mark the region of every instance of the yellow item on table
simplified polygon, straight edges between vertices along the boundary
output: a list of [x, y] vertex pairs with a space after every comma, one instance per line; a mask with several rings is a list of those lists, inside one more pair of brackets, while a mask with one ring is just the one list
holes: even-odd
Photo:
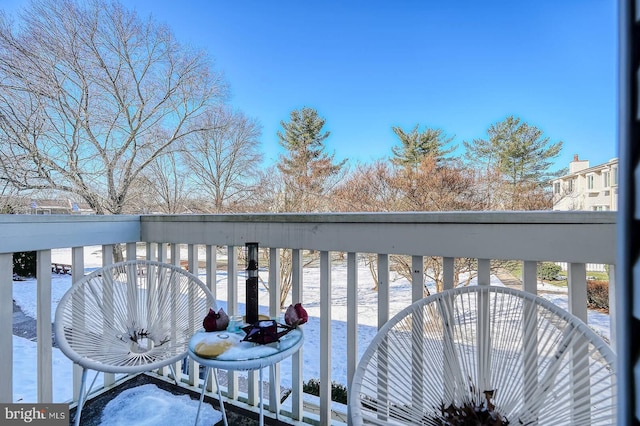
[[226, 340], [222, 340], [211, 343], [212, 342], [202, 342], [198, 343], [195, 347], [195, 353], [199, 356], [203, 357], [210, 358], [216, 357], [223, 353], [233, 345], [233, 342]]

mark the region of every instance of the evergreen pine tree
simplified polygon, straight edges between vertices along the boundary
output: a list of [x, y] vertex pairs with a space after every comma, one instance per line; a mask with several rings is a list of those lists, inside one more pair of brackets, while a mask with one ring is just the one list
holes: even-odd
[[553, 164], [552, 160], [558, 157], [564, 143], [560, 141], [550, 145], [550, 137], [544, 137], [542, 130], [528, 124], [513, 116], [509, 116], [504, 121], [491, 125], [487, 132], [489, 139], [476, 139], [472, 143], [464, 142], [467, 158], [473, 161], [480, 161], [490, 166], [496, 166], [507, 178], [514, 185], [522, 182], [535, 183], [545, 182], [555, 174], [549, 171]]
[[323, 130], [326, 120], [318, 115], [315, 109], [305, 107], [300, 110], [291, 111], [289, 122], [281, 121], [282, 131], [278, 131], [277, 135], [281, 146], [287, 151], [285, 155], [281, 155], [278, 169], [283, 175], [286, 183], [285, 198], [285, 211], [307, 211], [322, 210], [323, 206], [319, 202], [331, 186], [330, 178], [339, 174], [347, 160], [334, 164], [334, 154], [326, 154], [324, 142], [329, 136], [331, 132]]
[[488, 130], [488, 139], [474, 139], [472, 143], [465, 141], [464, 145], [466, 150], [465, 156], [470, 162], [484, 165], [488, 174], [498, 172], [509, 189], [510, 201], [501, 208], [517, 209], [522, 208], [518, 202], [527, 192], [538, 191], [546, 185], [549, 179], [564, 171], [553, 172], [549, 170], [553, 165], [553, 160], [559, 156], [564, 142], [550, 143], [550, 138], [543, 136], [543, 131], [522, 121], [519, 117], [509, 116], [504, 120], [490, 126]]
[[455, 150], [456, 146], [444, 149], [445, 145], [449, 144], [454, 139], [445, 135], [441, 129], [436, 129], [428, 128], [421, 132], [419, 130], [419, 125], [417, 125], [408, 133], [399, 127], [392, 127], [393, 132], [397, 135], [400, 140], [400, 145], [392, 147], [392, 152], [395, 156], [391, 161], [395, 164], [415, 171], [426, 156], [434, 157], [439, 164], [444, 160], [446, 156]]

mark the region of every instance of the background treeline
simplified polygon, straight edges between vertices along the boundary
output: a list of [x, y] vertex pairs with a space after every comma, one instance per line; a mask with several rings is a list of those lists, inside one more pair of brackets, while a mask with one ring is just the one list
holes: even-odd
[[334, 153], [327, 152], [325, 143], [331, 136], [324, 119], [312, 108], [293, 109], [277, 135], [283, 150], [275, 165], [263, 168], [261, 142], [261, 122], [232, 107], [228, 101], [229, 86], [206, 52], [178, 42], [170, 29], [110, 1], [40, 0], [31, 3], [14, 17], [0, 12], [0, 188], [4, 213], [18, 212], [22, 197], [68, 198], [85, 203], [98, 214], [147, 213], [303, 212], [359, 211], [530, 210], [551, 208], [551, 195], [547, 189], [553, 161], [559, 155], [563, 142], [551, 142], [539, 129], [512, 115], [488, 126], [486, 139], [463, 141], [460, 147], [440, 129], [416, 126], [409, 129], [392, 127], [397, 139], [389, 149], [389, 157], [363, 164], [335, 160]]

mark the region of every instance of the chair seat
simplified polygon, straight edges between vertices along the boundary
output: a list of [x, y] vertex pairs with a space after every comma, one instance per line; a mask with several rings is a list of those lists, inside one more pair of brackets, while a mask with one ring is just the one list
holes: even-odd
[[130, 261], [111, 265], [93, 272], [75, 283], [63, 297], [57, 307], [54, 326], [57, 343], [64, 354], [75, 362], [90, 369], [113, 373], [133, 373], [152, 370], [180, 360], [186, 356], [189, 338], [202, 326], [202, 320], [214, 303], [213, 298], [202, 282], [190, 273], [172, 265], [151, 261]]
[[[108, 373], [134, 374], [169, 366], [187, 357], [189, 339], [202, 325], [203, 319], [211, 308], [215, 308], [215, 301], [211, 293], [196, 276], [174, 265], [145, 260], [116, 263], [97, 270], [75, 282], [60, 300], [56, 310], [54, 328], [56, 341], [61, 351], [75, 363], [83, 367], [82, 389], [85, 383], [87, 369]], [[81, 388], [76, 425], [79, 420], [84, 395]]]
[[471, 286], [442, 292], [419, 301], [402, 311], [382, 327], [363, 355], [353, 379], [349, 401], [353, 424], [443, 425], [445, 420], [460, 417], [469, 409], [483, 425], [483, 416], [492, 416], [514, 424], [558, 425], [563, 424], [615, 425], [615, 388], [614, 355], [608, 345], [579, 319], [546, 300], [531, 294], [503, 287]]

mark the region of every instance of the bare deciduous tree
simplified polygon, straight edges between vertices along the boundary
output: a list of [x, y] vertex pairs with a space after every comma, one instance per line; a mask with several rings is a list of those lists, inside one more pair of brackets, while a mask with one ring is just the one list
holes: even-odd
[[332, 203], [337, 211], [354, 212], [374, 212], [397, 211], [402, 195], [401, 191], [394, 183], [394, 176], [396, 172], [386, 161], [379, 160], [369, 164], [359, 165], [342, 181], [333, 194], [333, 199]]
[[126, 204], [137, 207], [137, 211], [146, 213], [159, 212], [170, 214], [176, 214], [185, 213], [186, 207], [189, 203], [191, 194], [187, 187], [187, 180], [188, 172], [180, 161], [181, 156], [178, 152], [173, 150], [154, 159], [145, 170], [143, 175], [138, 185], [134, 185], [130, 192], [137, 198]]
[[401, 211], [445, 211], [478, 210], [480, 206], [480, 200], [475, 190], [474, 174], [457, 161], [451, 160], [445, 165], [439, 165], [437, 157], [425, 156], [415, 169], [406, 169], [397, 170], [393, 177], [392, 184], [403, 194], [402, 199]]
[[178, 43], [169, 29], [150, 20], [143, 20], [117, 3], [98, 0], [87, 2], [68, 0], [34, 0], [19, 16], [17, 26], [5, 14], [0, 17], [0, 166], [4, 171], [3, 178], [19, 189], [52, 190], [80, 195], [98, 214], [123, 212], [130, 188], [143, 170], [176, 141], [201, 130], [199, 117], [207, 108], [224, 98], [226, 87], [220, 75], [214, 71], [206, 54]]
[[189, 168], [193, 179], [199, 192], [211, 200], [212, 210], [217, 213], [232, 210], [234, 205], [243, 204], [255, 189], [259, 165], [262, 158], [259, 139], [261, 135], [261, 127], [257, 121], [246, 116], [242, 112], [234, 111], [226, 106], [220, 106], [206, 115], [204, 127], [209, 130], [195, 134], [189, 138], [188, 147], [184, 151], [185, 162]]
[[[347, 211], [433, 211], [478, 210], [482, 208], [482, 201], [476, 192], [476, 178], [473, 171], [456, 160], [442, 161], [436, 156], [426, 154], [408, 168], [403, 163], [397, 167], [390, 167], [388, 162], [381, 161], [368, 165], [357, 167], [337, 190], [335, 203]], [[423, 260], [424, 282], [434, 282], [439, 292], [443, 287], [443, 260], [439, 257], [425, 256]], [[465, 259], [461, 258], [454, 261], [454, 282], [467, 284], [476, 275], [477, 263], [476, 259]], [[390, 256], [390, 265], [391, 269], [408, 280], [412, 279], [411, 257], [395, 254]], [[377, 254], [364, 254], [363, 258], [371, 273], [374, 283], [373, 290], [377, 290]], [[429, 293], [425, 286], [425, 294]]]

